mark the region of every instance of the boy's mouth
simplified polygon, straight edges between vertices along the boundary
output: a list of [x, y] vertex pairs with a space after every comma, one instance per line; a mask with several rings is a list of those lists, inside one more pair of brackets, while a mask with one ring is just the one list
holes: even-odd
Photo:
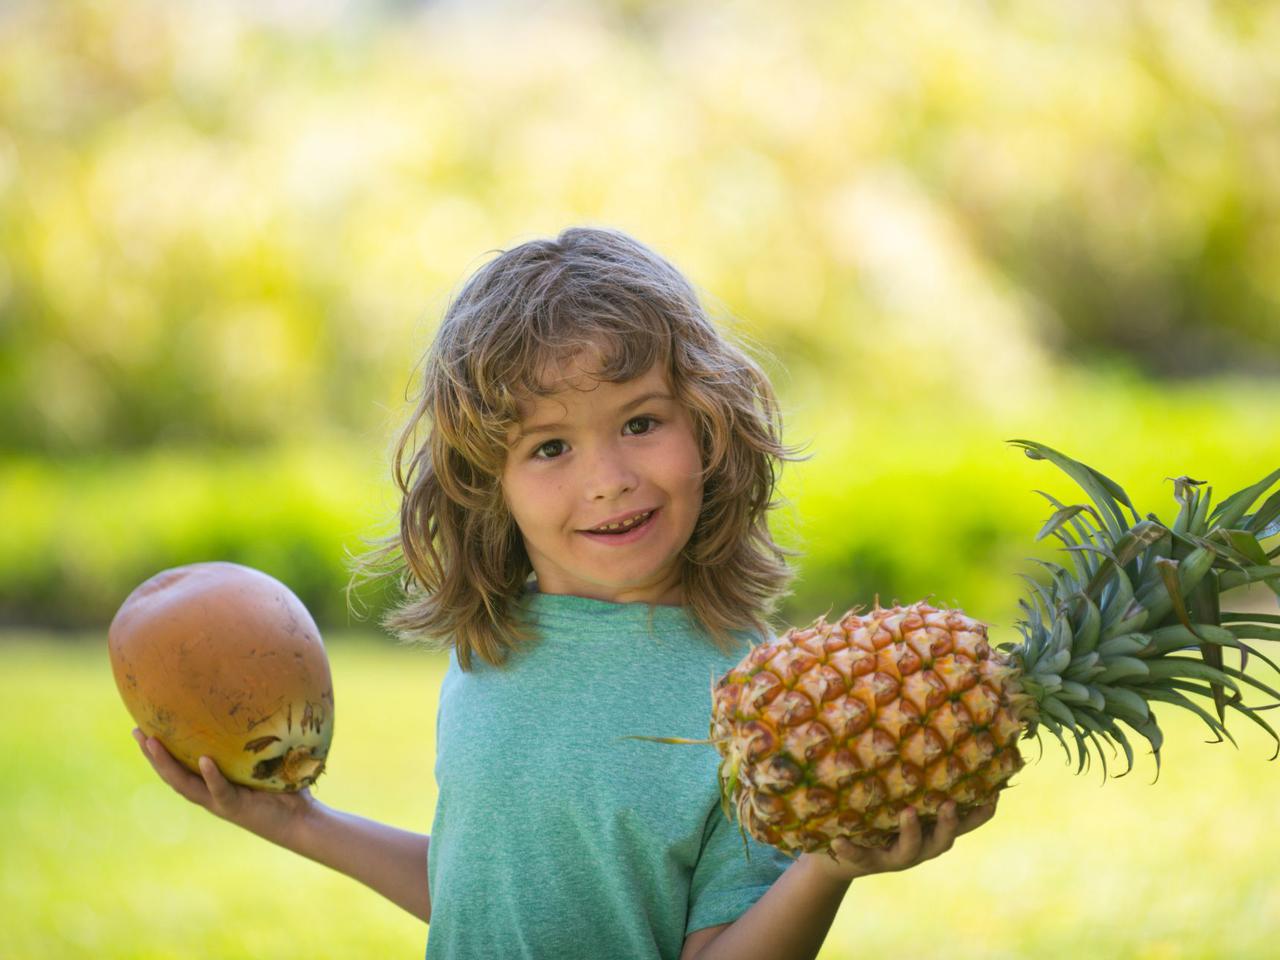
[[657, 508], [628, 516], [620, 521], [600, 527], [578, 531], [591, 537], [618, 538], [642, 529], [648, 526], [656, 512]]

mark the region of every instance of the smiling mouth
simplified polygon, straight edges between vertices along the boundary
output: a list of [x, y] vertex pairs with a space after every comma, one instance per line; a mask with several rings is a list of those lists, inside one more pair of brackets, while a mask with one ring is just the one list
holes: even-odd
[[609, 535], [624, 533], [645, 523], [653, 516], [656, 510], [651, 510], [624, 521], [604, 527], [585, 530], [584, 533]]

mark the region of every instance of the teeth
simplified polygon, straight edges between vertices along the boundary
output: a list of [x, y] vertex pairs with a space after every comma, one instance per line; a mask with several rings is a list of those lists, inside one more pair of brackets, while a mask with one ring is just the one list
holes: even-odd
[[639, 523], [651, 515], [651, 511], [636, 516], [624, 521], [596, 528], [595, 531], [600, 532], [613, 531], [622, 529], [626, 529]]

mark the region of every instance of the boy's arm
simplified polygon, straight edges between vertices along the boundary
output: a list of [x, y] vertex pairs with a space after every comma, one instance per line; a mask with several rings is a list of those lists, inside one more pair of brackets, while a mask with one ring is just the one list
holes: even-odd
[[431, 908], [427, 876], [429, 837], [330, 808], [314, 799], [306, 815], [298, 824], [297, 831], [280, 844], [297, 853], [340, 872], [362, 883], [425, 922], [430, 923]]
[[219, 817], [273, 843], [352, 877], [429, 924], [431, 911], [427, 874], [429, 837], [342, 812], [319, 803], [306, 788], [295, 793], [271, 793], [230, 783], [207, 756], [200, 759], [198, 775], [175, 760], [158, 740], [146, 737], [136, 727], [132, 734], [156, 773], [177, 793]]
[[886, 849], [856, 847], [847, 841], [837, 841], [838, 863], [823, 854], [802, 854], [756, 903], [731, 924], [695, 931], [686, 938], [679, 960], [802, 960], [813, 960], [821, 947], [850, 882], [859, 877], [905, 869], [945, 852], [958, 836], [980, 826], [994, 814], [994, 804], [975, 809], [960, 821], [953, 803], [945, 804], [933, 829], [925, 832], [910, 807], [902, 813], [898, 841]]

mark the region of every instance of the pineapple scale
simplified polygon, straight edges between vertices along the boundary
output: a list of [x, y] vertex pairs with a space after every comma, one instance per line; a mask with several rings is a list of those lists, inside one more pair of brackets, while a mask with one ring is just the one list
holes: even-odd
[[859, 614], [851, 610], [833, 624], [822, 619], [754, 648], [714, 689], [711, 735], [722, 755], [721, 784], [744, 829], [756, 838], [793, 853], [829, 850], [831, 841], [842, 836], [869, 847], [892, 841], [902, 809], [914, 805], [924, 823], [935, 817], [946, 800], [955, 800], [961, 811], [989, 802], [1023, 764], [1015, 743], [1024, 727], [1015, 707], [1016, 670], [988, 644], [986, 625], [956, 610], [937, 609], [924, 602]]

